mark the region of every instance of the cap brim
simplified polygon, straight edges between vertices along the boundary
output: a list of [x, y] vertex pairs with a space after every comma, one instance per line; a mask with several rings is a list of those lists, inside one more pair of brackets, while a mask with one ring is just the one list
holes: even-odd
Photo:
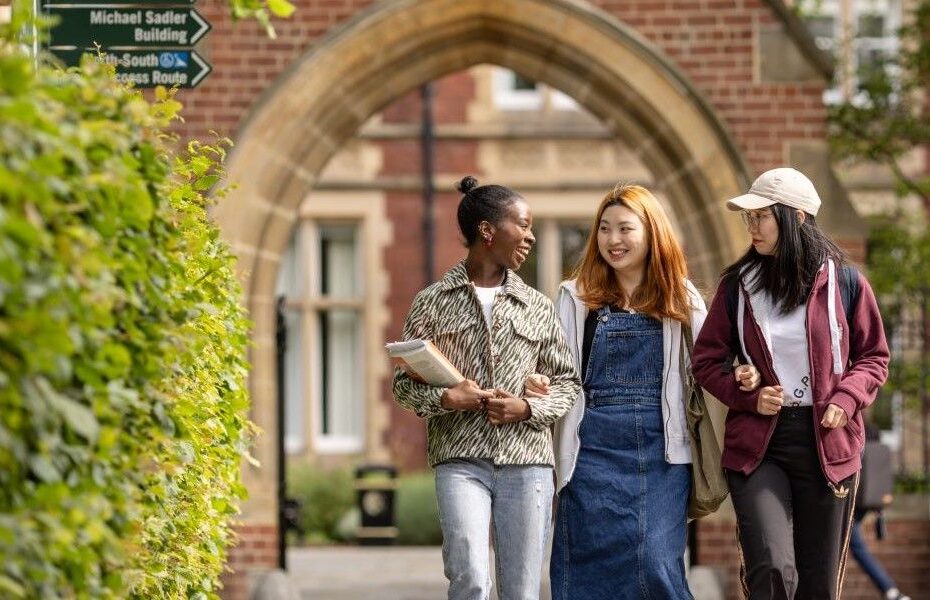
[[770, 199], [765, 197], [749, 193], [731, 199], [726, 202], [727, 208], [733, 211], [758, 209], [770, 206], [776, 204], [776, 201]]

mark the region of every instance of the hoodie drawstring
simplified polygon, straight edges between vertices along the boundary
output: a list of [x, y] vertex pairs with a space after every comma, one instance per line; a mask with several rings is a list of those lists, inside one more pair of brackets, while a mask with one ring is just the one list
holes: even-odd
[[[831, 258], [827, 260], [828, 273], [828, 300], [827, 304], [831, 342], [831, 349], [833, 369], [833, 374], [842, 374], [844, 370], [841, 355], [840, 343], [841, 335], [841, 329], [837, 319], [836, 290], [836, 267]], [[753, 364], [751, 357], [747, 351], [744, 336], [744, 317], [746, 309], [744, 296], [742, 290], [738, 288], [737, 323], [739, 338], [743, 354], [746, 358], [749, 364]], [[770, 343], [767, 337], [765, 343]]]
[[840, 343], [841, 330], [837, 320], [836, 293], [836, 270], [834, 262], [828, 258], [828, 313], [830, 322], [831, 344], [833, 364], [833, 374], [843, 374], [843, 365], [841, 360]]
[[742, 292], [742, 283], [740, 282], [737, 288], [738, 299], [737, 316], [738, 335], [743, 355], [749, 365], [754, 365], [751, 357], [747, 350], [744, 338], [744, 325], [745, 303], [744, 295]]

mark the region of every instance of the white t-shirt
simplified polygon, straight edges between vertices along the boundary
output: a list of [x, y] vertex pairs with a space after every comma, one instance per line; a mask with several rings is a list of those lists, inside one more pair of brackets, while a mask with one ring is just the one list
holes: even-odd
[[501, 286], [490, 288], [475, 286], [475, 292], [481, 304], [486, 321], [489, 328], [492, 326], [492, 308], [496, 294], [504, 288]]
[[776, 310], [770, 312], [768, 326], [775, 372], [782, 386], [786, 406], [812, 406], [812, 396], [810, 388], [810, 371], [806, 322], [806, 304], [803, 304], [789, 313], [783, 314]]

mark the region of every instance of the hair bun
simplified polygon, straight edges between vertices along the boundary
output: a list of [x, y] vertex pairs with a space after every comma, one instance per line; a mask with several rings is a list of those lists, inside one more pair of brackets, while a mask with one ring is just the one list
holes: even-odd
[[461, 179], [461, 180], [456, 187], [462, 194], [466, 194], [473, 189], [478, 186], [478, 181], [474, 176], [468, 175]]

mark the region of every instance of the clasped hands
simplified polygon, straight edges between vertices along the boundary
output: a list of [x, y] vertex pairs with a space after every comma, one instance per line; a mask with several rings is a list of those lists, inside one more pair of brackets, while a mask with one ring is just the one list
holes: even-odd
[[531, 411], [528, 403], [525, 399], [517, 397], [502, 389], [483, 389], [473, 380], [465, 379], [454, 387], [448, 388], [443, 392], [441, 399], [442, 407], [449, 410], [478, 411], [484, 409], [487, 414], [487, 420], [492, 424], [497, 425], [523, 421], [530, 417]]
[[[778, 385], [761, 387], [757, 400], [757, 412], [762, 415], [771, 416], [777, 414], [782, 408], [784, 404], [783, 386]], [[848, 417], [845, 411], [837, 405], [830, 403], [827, 407], [821, 420], [820, 425], [829, 429], [844, 427], [848, 421]], [[759, 385], [759, 373], [752, 365], [740, 365], [735, 371], [736, 380], [741, 384], [740, 389], [744, 391], [751, 391]]]

